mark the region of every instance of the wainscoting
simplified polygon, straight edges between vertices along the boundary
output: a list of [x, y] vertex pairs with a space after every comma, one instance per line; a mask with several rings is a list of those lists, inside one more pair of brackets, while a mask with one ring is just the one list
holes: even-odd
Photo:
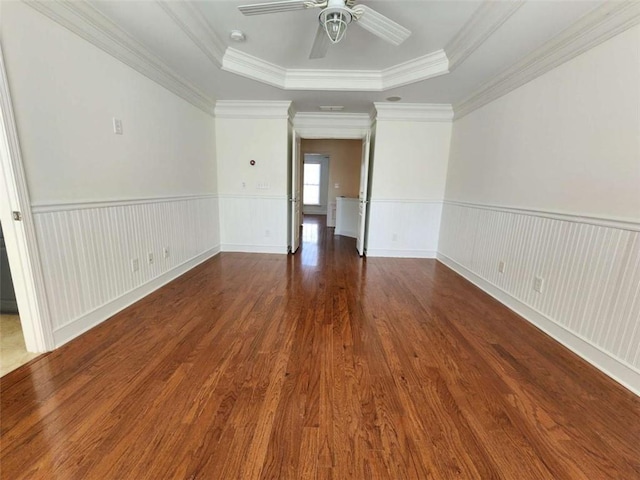
[[[143, 200], [34, 206], [33, 211], [56, 347], [60, 346], [203, 261], [219, 252], [218, 201], [215, 196], [194, 196]], [[134, 271], [133, 260], [138, 260], [138, 270]], [[154, 256], [151, 264], [148, 258], [150, 252]], [[164, 250], [167, 246], [169, 255], [165, 258]]]
[[288, 249], [287, 240], [287, 223], [288, 201], [286, 196], [257, 196], [219, 195], [221, 251], [237, 252], [272, 253], [286, 254]]
[[372, 199], [369, 205], [370, 211], [370, 216], [367, 251], [367, 256], [377, 257], [435, 258], [437, 252], [442, 206], [442, 201], [416, 200], [402, 200]]
[[[566, 215], [451, 202], [444, 203], [438, 258], [584, 358], [636, 393], [640, 393], [640, 225]], [[534, 290], [535, 276], [543, 279], [541, 293]], [[504, 273], [498, 272], [501, 260], [504, 264]]]

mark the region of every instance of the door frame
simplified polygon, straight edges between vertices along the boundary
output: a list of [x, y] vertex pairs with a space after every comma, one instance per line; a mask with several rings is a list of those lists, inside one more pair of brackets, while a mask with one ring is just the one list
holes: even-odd
[[[322, 114], [303, 114], [296, 115], [292, 122], [301, 140], [307, 139], [348, 140], [362, 140], [364, 149], [364, 141], [367, 137], [371, 138], [373, 129], [375, 122], [374, 118], [370, 115], [336, 113]], [[368, 240], [369, 220], [368, 222], [369, 212], [368, 211], [366, 220], [364, 233], [365, 257]], [[371, 195], [372, 184], [370, 180], [368, 183], [367, 199], [370, 199]], [[371, 162], [369, 166], [371, 175], [373, 165]]]
[[[54, 350], [55, 346], [51, 320], [46, 295], [44, 277], [41, 265], [36, 235], [18, 135], [11, 99], [3, 52], [0, 44], [0, 188], [0, 208], [0, 218], [3, 228], [7, 252], [25, 344], [28, 351], [38, 353]], [[14, 211], [20, 216], [20, 220], [14, 220]]]

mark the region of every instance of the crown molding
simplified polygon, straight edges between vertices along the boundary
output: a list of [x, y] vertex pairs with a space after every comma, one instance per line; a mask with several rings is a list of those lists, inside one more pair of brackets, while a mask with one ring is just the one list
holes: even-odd
[[379, 91], [383, 90], [381, 75], [381, 71], [351, 70], [305, 69], [288, 69], [286, 73], [284, 88], [288, 90], [311, 90], [334, 91]]
[[291, 106], [291, 101], [217, 101], [215, 108], [215, 118], [245, 119], [288, 119]]
[[205, 19], [202, 14], [193, 3], [184, 1], [178, 1], [156, 0], [156, 2], [174, 22], [211, 61], [216, 66], [221, 68], [224, 54], [227, 47]]
[[463, 27], [449, 42], [444, 48], [447, 57], [449, 61], [449, 70], [452, 71], [456, 68], [478, 48], [524, 4], [526, 0], [506, 0], [497, 2], [487, 0], [482, 3]]
[[92, 44], [185, 100], [209, 114], [213, 113], [214, 101], [174, 71], [158, 57], [101, 13], [94, 7], [84, 0], [78, 0], [71, 2], [27, 0], [25, 3], [46, 16]]
[[448, 73], [460, 64], [488, 38], [523, 4], [525, 0], [510, 0], [501, 2], [485, 1], [445, 48], [382, 70], [337, 70], [315, 69], [288, 69], [233, 48], [226, 48], [198, 9], [187, 2], [156, 0], [159, 4], [200, 50], [206, 54], [214, 65], [226, 71], [285, 90], [360, 91], [383, 91], [422, 81]]
[[269, 85], [284, 89], [285, 85], [287, 70], [279, 66], [256, 57], [231, 47], [228, 47], [225, 53], [222, 64], [222, 70], [237, 74]]
[[286, 69], [275, 64], [230, 47], [226, 51], [223, 58], [222, 69], [260, 82], [286, 90], [359, 91], [381, 91], [420, 81], [436, 76], [448, 73], [448, 61], [444, 51], [440, 50], [407, 62], [382, 70], [340, 70], [306, 69]]
[[577, 22], [509, 68], [454, 105], [455, 119], [460, 118], [510, 92], [567, 61], [581, 54], [631, 27], [640, 23], [640, 1], [624, 1], [606, 2], [585, 15]]
[[385, 90], [402, 86], [449, 73], [450, 69], [450, 62], [444, 50], [439, 50], [415, 59], [381, 70], [382, 90]]
[[293, 124], [297, 134], [304, 138], [308, 138], [359, 139], [364, 137], [370, 129], [372, 124], [372, 119], [369, 114], [364, 113], [360, 114], [352, 113], [318, 112], [298, 112], [293, 119]]
[[420, 104], [398, 103], [394, 104], [375, 102], [373, 103], [377, 113], [376, 117], [378, 121], [399, 121], [422, 122], [451, 122], [453, 119], [453, 110], [451, 105], [447, 104]]

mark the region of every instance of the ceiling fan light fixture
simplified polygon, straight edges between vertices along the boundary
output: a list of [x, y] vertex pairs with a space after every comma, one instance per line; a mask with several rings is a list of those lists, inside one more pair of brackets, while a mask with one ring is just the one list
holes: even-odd
[[319, 18], [320, 22], [323, 26], [331, 42], [335, 44], [341, 41], [345, 34], [348, 26], [351, 22], [353, 18], [349, 10], [343, 6], [330, 7], [330, 6], [322, 11]]

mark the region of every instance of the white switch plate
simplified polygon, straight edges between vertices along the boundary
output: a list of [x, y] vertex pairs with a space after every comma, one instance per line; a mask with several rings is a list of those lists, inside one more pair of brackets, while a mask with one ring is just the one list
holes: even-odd
[[147, 259], [149, 264], [153, 264], [154, 262], [154, 256], [152, 252], [148, 252]]
[[500, 261], [498, 267], [499, 274], [500, 273], [504, 273], [505, 271], [505, 263], [504, 261]]
[[534, 290], [539, 293], [542, 293], [543, 291], [544, 283], [544, 279], [541, 277], [536, 276], [534, 279]]
[[339, 183], [335, 183], [334, 186], [335, 189], [339, 189], [340, 188], [340, 184]]
[[122, 120], [114, 117], [113, 120], [113, 129], [114, 133], [118, 135], [122, 135], [123, 131]]
[[132, 272], [135, 272], [139, 270], [139, 260], [136, 258], [131, 260], [131, 268]]
[[165, 259], [169, 257], [169, 247], [167, 246], [163, 248], [163, 256]]

